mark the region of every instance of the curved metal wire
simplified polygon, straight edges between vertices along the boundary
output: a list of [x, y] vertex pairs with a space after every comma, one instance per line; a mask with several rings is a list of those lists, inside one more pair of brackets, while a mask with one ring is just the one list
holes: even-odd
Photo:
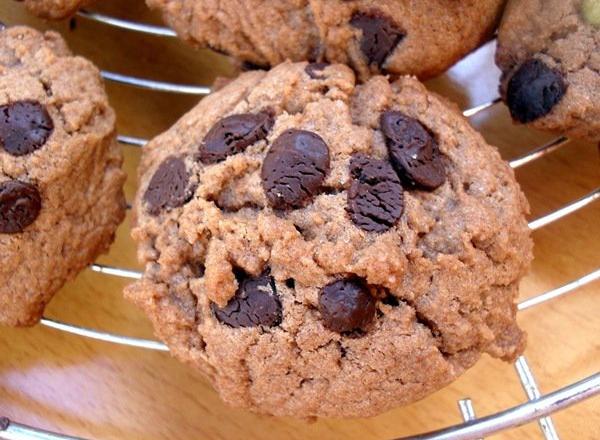
[[101, 70], [101, 75], [104, 79], [118, 83], [154, 91], [167, 92], [182, 94], [199, 95], [208, 95], [211, 91], [210, 87], [203, 86], [179, 84], [175, 83], [153, 80], [131, 76], [109, 71]]
[[559, 209], [537, 219], [529, 223], [529, 227], [534, 231], [566, 216], [592, 203], [600, 198], [600, 187], [599, 187], [581, 198]]
[[[57, 320], [44, 317], [40, 323], [45, 326], [69, 333], [86, 337], [97, 340], [123, 345], [154, 350], [164, 351], [168, 351], [166, 345], [160, 342], [156, 341], [125, 336], [74, 325], [62, 322]], [[576, 290], [588, 284], [600, 279], [600, 268], [592, 272], [564, 285], [544, 293], [537, 295], [522, 302], [518, 305], [518, 310], [524, 310], [567, 294]]]
[[129, 30], [146, 34], [165, 37], [175, 37], [178, 35], [171, 29], [166, 27], [153, 25], [121, 19], [95, 12], [84, 10], [80, 10], [77, 15], [86, 19], [98, 22], [122, 29]]
[[86, 440], [79, 437], [74, 437], [51, 432], [32, 427], [14, 422], [5, 417], [0, 417], [0, 439], [5, 440]]
[[518, 310], [524, 310], [559, 297], [597, 280], [600, 280], [600, 268], [578, 279], [540, 295], [538, 295], [523, 301], [518, 304]]
[[169, 351], [166, 345], [158, 341], [124, 336], [97, 330], [65, 323], [60, 321], [48, 318], [42, 318], [39, 324], [58, 330], [72, 334], [85, 337], [96, 340], [127, 346], [160, 351]]
[[570, 385], [555, 391], [544, 396], [501, 412], [440, 430], [404, 438], [397, 440], [470, 440], [491, 435], [500, 431], [522, 425], [536, 420], [584, 400], [600, 394], [600, 372], [599, 372]]
[[519, 158], [514, 159], [508, 162], [510, 166], [515, 169], [542, 157], [552, 152], [569, 143], [570, 139], [564, 136], [561, 136], [547, 143], [540, 146], [529, 152], [525, 155]]

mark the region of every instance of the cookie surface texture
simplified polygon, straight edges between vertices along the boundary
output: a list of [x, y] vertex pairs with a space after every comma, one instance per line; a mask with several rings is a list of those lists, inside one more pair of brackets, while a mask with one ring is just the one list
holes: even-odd
[[112, 242], [116, 228], [124, 217], [125, 205], [122, 187], [125, 177], [121, 169], [121, 151], [115, 139], [115, 116], [108, 103], [98, 71], [89, 61], [72, 55], [59, 35], [53, 32], [41, 33], [25, 27], [9, 27], [0, 31], [0, 260], [0, 324], [20, 326], [33, 325], [39, 320], [48, 301], [62, 285], [95, 260]]
[[[449, 383], [477, 361], [483, 352], [510, 361], [523, 350], [525, 338], [515, 321], [517, 287], [531, 260], [531, 242], [525, 216], [529, 207], [508, 166], [459, 113], [409, 76], [392, 83], [380, 75], [359, 86], [352, 70], [343, 65], [309, 67], [306, 63], [285, 63], [269, 71], [247, 72], [208, 97], [145, 147], [140, 170], [140, 188], [135, 204], [137, 222], [132, 232], [145, 273], [140, 281], [128, 287], [125, 294], [149, 315], [158, 337], [166, 342], [174, 356], [204, 372], [227, 403], [261, 413], [299, 417], [364, 417], [419, 399]], [[250, 114], [245, 120], [263, 121], [266, 113], [270, 119], [244, 148], [218, 149], [229, 153], [220, 161], [201, 161], [208, 142], [225, 122]], [[175, 160], [184, 165], [176, 176], [187, 176], [175, 203], [151, 203], [159, 181], [172, 188], [171, 180], [161, 178], [165, 165]], [[254, 130], [253, 124], [230, 138], [232, 145]]]

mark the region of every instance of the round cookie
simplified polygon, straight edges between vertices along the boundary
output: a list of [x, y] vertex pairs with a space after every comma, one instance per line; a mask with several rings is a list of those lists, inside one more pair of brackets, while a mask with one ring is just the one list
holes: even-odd
[[66, 18], [72, 16], [79, 8], [91, 3], [92, 0], [23, 0], [26, 8], [31, 13], [39, 17], [49, 19], [57, 20]]
[[117, 227], [124, 217], [125, 205], [122, 187], [125, 177], [120, 167], [122, 160], [121, 151], [115, 140], [115, 116], [108, 103], [98, 71], [91, 63], [79, 57], [72, 56], [61, 37], [53, 32], [41, 33], [26, 27], [10, 27], [0, 30], [0, 310], [0, 324], [18, 326], [34, 325], [40, 319], [45, 305], [61, 286], [89, 264], [111, 244]]
[[228, 0], [216, 2], [208, 0], [147, 0], [149, 7], [161, 11], [165, 20], [184, 39], [202, 47], [206, 46], [260, 66], [276, 65], [286, 60], [301, 61], [306, 60], [348, 64], [356, 70], [363, 80], [376, 73], [413, 74], [422, 78], [431, 77], [441, 73], [493, 34], [505, 0], [423, 0], [418, 2], [405, 0], [354, 0]]
[[498, 33], [498, 49], [495, 60], [503, 73], [500, 86], [501, 94], [516, 122], [525, 123], [537, 129], [560, 131], [570, 136], [583, 138], [596, 142], [600, 141], [600, 19], [600, 0], [519, 0], [509, 2]]
[[205, 373], [227, 403], [262, 413], [296, 416], [365, 417], [419, 399], [456, 379], [484, 353], [507, 360], [514, 359], [524, 348], [525, 339], [515, 320], [518, 283], [530, 263], [532, 246], [525, 216], [529, 207], [510, 169], [455, 108], [429, 91], [413, 77], [404, 77], [391, 84], [380, 75], [357, 87], [354, 73], [344, 65], [324, 66], [287, 62], [271, 70], [247, 72], [202, 101], [171, 128], [145, 146], [140, 168], [140, 187], [135, 203], [136, 220], [132, 234], [138, 245], [138, 255], [145, 268], [142, 279], [126, 289], [126, 295], [148, 314], [160, 339], [165, 341], [174, 355]]

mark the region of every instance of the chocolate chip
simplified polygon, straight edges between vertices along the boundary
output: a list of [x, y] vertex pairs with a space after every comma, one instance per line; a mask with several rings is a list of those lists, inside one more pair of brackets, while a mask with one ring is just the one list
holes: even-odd
[[355, 154], [350, 161], [350, 173], [353, 179], [347, 194], [347, 210], [353, 222], [360, 228], [369, 232], [384, 232], [391, 228], [398, 220], [402, 214], [404, 206], [403, 197], [403, 190], [400, 180], [391, 165], [386, 161], [374, 159], [362, 154]]
[[522, 64], [509, 80], [507, 90], [506, 100], [512, 117], [518, 121], [524, 123], [530, 122], [549, 113], [552, 109], [561, 99], [565, 93], [567, 87], [561, 74], [557, 71], [549, 67], [541, 61], [536, 59], [530, 59]]
[[306, 65], [305, 69], [305, 73], [312, 79], [317, 79], [319, 80], [327, 77], [321, 73], [325, 68], [329, 66], [329, 63], [319, 62], [317, 63], [310, 63]]
[[248, 61], [243, 61], [240, 68], [243, 72], [261, 70], [269, 70], [269, 66], [268, 65], [264, 65], [258, 64]]
[[272, 327], [279, 325], [282, 319], [282, 307], [276, 291], [275, 283], [273, 277], [264, 274], [256, 278], [246, 278], [240, 281], [240, 286], [235, 295], [224, 308], [218, 308], [215, 304], [211, 305], [217, 319], [222, 323], [234, 328], [263, 326]]
[[336, 281], [325, 286], [320, 293], [319, 302], [319, 308], [323, 321], [325, 327], [333, 331], [340, 333], [350, 332], [358, 330], [364, 330], [373, 319], [376, 311], [376, 301], [369, 292], [368, 288], [362, 279], [354, 277]]
[[5, 29], [6, 29], [7, 26], [6, 25], [4, 22], [0, 21], [0, 31], [1, 31]]
[[355, 13], [349, 23], [354, 27], [362, 30], [362, 37], [360, 43], [361, 50], [368, 60], [370, 64], [375, 64], [380, 67], [402, 39], [405, 35], [389, 18], [375, 14]]
[[249, 113], [232, 115], [224, 118], [213, 125], [205, 137], [202, 145], [200, 149], [200, 159], [203, 164], [213, 164], [224, 160], [229, 156], [242, 152], [249, 146], [260, 140], [265, 139], [273, 125], [274, 121], [272, 116], [265, 112], [254, 114]]
[[14, 180], [0, 182], [0, 233], [4, 233], [9, 234], [22, 232], [28, 226], [34, 222], [38, 216], [41, 209], [41, 197], [37, 188], [31, 184]]
[[5, 150], [10, 154], [14, 156], [22, 156], [33, 152], [43, 146], [52, 133], [54, 128], [53, 121], [44, 106], [35, 101], [23, 100], [0, 106], [0, 143]]
[[183, 205], [188, 202], [192, 198], [194, 190], [189, 183], [190, 176], [182, 159], [176, 157], [170, 156], [162, 162], [152, 177], [144, 194], [143, 199], [147, 204], [149, 213], [153, 215], [157, 215], [166, 208], [175, 208]]
[[330, 165], [329, 148], [322, 138], [315, 133], [302, 130], [290, 129], [281, 134], [273, 143], [264, 160], [261, 172], [262, 183], [268, 200], [275, 209], [295, 208], [302, 207], [311, 200], [320, 188], [329, 170]]
[[382, 114], [380, 120], [381, 129], [385, 137], [391, 162], [402, 180], [410, 185], [432, 190], [440, 186], [445, 180], [445, 171], [438, 145], [432, 134], [417, 120], [397, 111], [389, 111]]

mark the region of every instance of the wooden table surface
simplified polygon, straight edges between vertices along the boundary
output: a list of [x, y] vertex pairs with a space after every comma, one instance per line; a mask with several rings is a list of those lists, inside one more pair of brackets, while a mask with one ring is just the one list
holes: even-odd
[[[471, 397], [478, 415], [486, 415], [527, 400], [512, 365], [484, 356], [478, 364], [452, 385], [415, 404], [373, 418], [344, 421], [325, 419], [310, 423], [289, 418], [270, 418], [228, 408], [200, 375], [171, 358], [168, 354], [92, 341], [40, 326], [32, 329], [0, 329], [0, 414], [22, 423], [72, 435], [100, 439], [335, 439], [389, 439], [461, 422], [456, 399]], [[140, 35], [78, 18], [76, 22], [53, 24], [30, 18], [18, 2], [0, 1], [0, 19], [8, 24], [29, 24], [39, 29], [55, 28], [66, 37], [74, 51], [93, 60], [102, 69], [169, 81], [209, 85], [215, 76], [234, 73], [229, 61], [208, 51], [195, 51], [175, 39]], [[526, 355], [542, 391], [547, 393], [600, 370], [600, 284], [595, 282], [567, 296], [519, 313], [519, 320], [530, 336]], [[600, 260], [600, 203], [596, 203], [533, 234], [536, 245], [532, 272], [522, 282], [521, 299], [549, 290], [598, 268]], [[152, 338], [152, 329], [144, 316], [122, 298], [121, 292], [127, 281], [86, 271], [64, 288], [47, 309], [47, 317], [128, 335]], [[585, 195], [600, 184], [600, 164], [597, 146], [573, 141], [562, 149], [517, 170], [517, 176], [532, 205], [532, 219]], [[108, 83], [107, 89], [118, 116], [119, 133], [147, 138], [162, 132], [197, 101], [197, 97], [154, 92]], [[455, 100], [463, 108], [483, 103], [496, 96], [498, 72], [492, 65], [494, 45], [489, 44], [442, 76], [427, 85]], [[514, 158], [555, 136], [513, 126], [503, 105], [497, 105], [472, 118], [472, 122], [507, 159]], [[552, 417], [562, 439], [600, 439], [600, 398], [579, 404]], [[102, 263], [138, 269], [127, 220], [120, 228], [117, 241]], [[122, 17], [158, 23], [157, 17], [147, 12], [141, 1], [106, 0], [93, 8]], [[135, 189], [135, 172], [140, 150], [126, 145], [127, 195], [130, 200]], [[542, 438], [536, 423], [495, 436], [502, 439]]]

